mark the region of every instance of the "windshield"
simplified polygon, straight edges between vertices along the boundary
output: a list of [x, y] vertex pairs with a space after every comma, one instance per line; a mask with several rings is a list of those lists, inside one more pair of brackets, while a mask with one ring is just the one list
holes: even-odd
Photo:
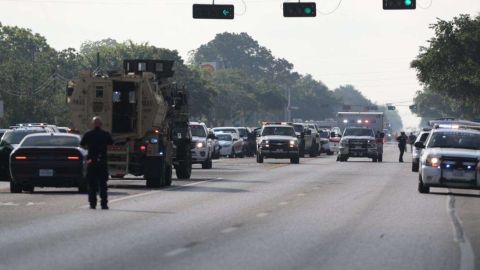
[[45, 133], [45, 131], [43, 130], [38, 129], [33, 129], [31, 130], [21, 130], [7, 131], [2, 138], [2, 142], [9, 144], [19, 144], [27, 135], [35, 133]]
[[227, 129], [217, 128], [212, 129], [216, 132], [220, 132], [227, 133], [236, 134], [237, 132], [237, 130], [235, 129]]
[[373, 130], [369, 129], [361, 128], [347, 128], [344, 133], [344, 136], [364, 136], [373, 137], [374, 135]]
[[330, 134], [331, 136], [330, 132], [326, 131], [320, 131], [320, 137], [323, 138], [328, 138], [326, 139], [330, 138]]
[[467, 149], [480, 150], [480, 134], [473, 133], [459, 132], [436, 132], [432, 134], [427, 146], [429, 148], [460, 148]]
[[246, 128], [238, 128], [240, 138], [241, 137], [247, 137], [248, 134], [246, 133], [248, 133]]
[[293, 125], [295, 132], [300, 133], [304, 132], [304, 126], [302, 125]]
[[229, 134], [217, 134], [216, 137], [217, 137], [219, 141], [232, 141], [232, 136]]
[[297, 137], [296, 136], [294, 129], [291, 127], [266, 127], [263, 129], [262, 136], [270, 136], [274, 135], [285, 136]]
[[78, 147], [80, 142], [80, 139], [76, 137], [68, 136], [54, 136], [49, 135], [45, 136], [33, 136], [25, 138], [21, 145], [23, 147], [40, 147], [44, 146], [49, 147]]
[[190, 125], [191, 131], [192, 136], [201, 137], [207, 137], [207, 135], [203, 126], [199, 125]]

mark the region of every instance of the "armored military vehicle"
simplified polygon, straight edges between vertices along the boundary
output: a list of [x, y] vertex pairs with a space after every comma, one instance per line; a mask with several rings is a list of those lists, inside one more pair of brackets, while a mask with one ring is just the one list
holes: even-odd
[[114, 144], [108, 151], [109, 171], [110, 175], [115, 178], [122, 178], [128, 174], [139, 176], [143, 175], [146, 180], [147, 187], [158, 187], [170, 185], [172, 180], [172, 166], [176, 169], [177, 178], [190, 179], [191, 171], [191, 133], [189, 127], [189, 115], [186, 89], [177, 87], [170, 79], [173, 75], [173, 61], [159, 60], [136, 60], [125, 60], [123, 64], [123, 71], [101, 72], [81, 71], [78, 79], [69, 82], [66, 91], [67, 101], [73, 124], [73, 129], [82, 134], [89, 129], [92, 117], [99, 116], [103, 119], [104, 129], [112, 133]]

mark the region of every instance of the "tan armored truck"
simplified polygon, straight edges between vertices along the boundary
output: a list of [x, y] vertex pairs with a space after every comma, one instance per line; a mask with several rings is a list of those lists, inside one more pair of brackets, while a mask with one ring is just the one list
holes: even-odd
[[187, 96], [185, 89], [180, 89], [169, 80], [173, 75], [173, 61], [157, 60], [124, 60], [123, 72], [101, 72], [81, 71], [78, 79], [69, 82], [66, 91], [67, 101], [73, 124], [73, 128], [82, 134], [90, 128], [90, 122], [93, 116], [100, 116], [104, 123], [104, 129], [111, 132], [114, 140], [114, 145], [109, 148], [108, 154], [109, 174], [115, 178], [122, 178], [128, 174], [139, 176], [143, 175], [148, 187], [170, 186], [172, 179], [172, 166], [176, 169], [177, 177], [181, 179], [189, 179], [191, 174], [191, 133], [188, 125], [189, 119]]

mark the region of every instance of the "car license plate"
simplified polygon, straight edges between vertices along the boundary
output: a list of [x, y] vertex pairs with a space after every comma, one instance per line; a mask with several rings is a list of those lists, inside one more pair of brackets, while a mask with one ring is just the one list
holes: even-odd
[[453, 172], [453, 176], [456, 177], [461, 177], [461, 178], [465, 177], [465, 172], [460, 170], [457, 170]]
[[42, 177], [52, 177], [54, 173], [55, 172], [51, 169], [40, 169], [39, 172], [39, 176]]

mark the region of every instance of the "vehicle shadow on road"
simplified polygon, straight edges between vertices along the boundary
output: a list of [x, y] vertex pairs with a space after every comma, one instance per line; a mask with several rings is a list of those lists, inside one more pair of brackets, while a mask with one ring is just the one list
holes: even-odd
[[[207, 192], [216, 193], [244, 193], [249, 192], [248, 190], [233, 188], [228, 188], [212, 187], [192, 186], [185, 186], [182, 188], [166, 190], [164, 191], [169, 192]], [[183, 186], [178, 186], [181, 187]]]
[[[48, 196], [52, 195], [56, 196], [63, 195], [77, 196], [81, 196], [83, 197], [88, 195], [85, 193], [80, 193], [77, 191], [36, 191], [32, 193], [27, 193], [25, 194], [38, 195], [48, 195]], [[108, 191], [108, 194], [114, 196], [120, 196], [129, 195], [129, 193], [125, 192]]]
[[480, 198], [480, 195], [478, 194], [461, 193], [455, 192], [431, 192], [428, 194], [435, 195], [446, 196], [448, 195], [462, 197]]
[[112, 208], [111, 207], [109, 211], [118, 212], [136, 213], [143, 214], [161, 214], [168, 215], [175, 214], [174, 212], [166, 211], [162, 211], [144, 210], [124, 209], [121, 209]]

